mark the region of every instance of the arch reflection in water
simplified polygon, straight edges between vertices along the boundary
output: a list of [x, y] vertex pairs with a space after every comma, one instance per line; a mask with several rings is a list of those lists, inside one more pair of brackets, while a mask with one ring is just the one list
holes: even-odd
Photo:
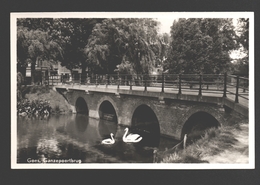
[[[72, 115], [70, 119], [67, 120], [62, 127], [58, 127], [56, 130], [64, 135], [66, 135], [70, 138], [75, 139], [80, 142], [83, 143], [87, 143], [91, 145], [93, 145], [95, 144], [101, 139], [98, 133], [98, 126], [97, 128], [98, 123], [97, 120], [93, 119], [92, 118], [90, 122], [90, 118], [87, 115], [83, 114], [75, 114], [77, 115]], [[92, 124], [89, 123], [91, 122]]]
[[78, 132], [85, 132], [89, 123], [89, 117], [83, 114], [76, 114], [75, 119], [76, 129], [77, 127]]
[[109, 138], [111, 133], [113, 133], [116, 138], [117, 128], [117, 123], [115, 122], [105, 120], [101, 119], [99, 120], [98, 129], [99, 133], [102, 139], [102, 140], [106, 138]]

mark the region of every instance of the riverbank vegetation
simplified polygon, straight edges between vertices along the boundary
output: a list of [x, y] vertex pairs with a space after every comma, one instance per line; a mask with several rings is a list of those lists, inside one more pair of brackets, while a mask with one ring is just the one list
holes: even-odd
[[40, 114], [38, 115], [58, 114], [62, 114], [71, 112], [69, 105], [66, 101], [63, 96], [49, 87], [47, 86], [23, 86], [25, 87], [21, 87], [20, 93], [21, 98], [19, 99], [17, 103], [17, 107], [18, 115], [35, 115]]
[[[205, 131], [205, 135], [200, 139], [189, 145], [185, 149], [181, 150], [174, 151], [173, 153], [166, 152], [162, 152], [158, 158], [160, 159], [156, 162], [167, 163], [239, 163], [248, 162], [248, 123], [238, 123], [231, 126], [224, 126], [217, 128], [211, 128]], [[240, 157], [238, 159], [232, 154], [236, 154]]]

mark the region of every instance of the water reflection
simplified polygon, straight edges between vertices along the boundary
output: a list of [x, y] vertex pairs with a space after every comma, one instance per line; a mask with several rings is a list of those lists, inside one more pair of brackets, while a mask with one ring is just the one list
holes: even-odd
[[89, 121], [88, 117], [83, 114], [76, 114], [75, 116], [75, 120], [76, 126], [78, 130], [78, 132], [85, 132], [87, 128]]
[[110, 133], [111, 133], [115, 134], [113, 135], [116, 136], [117, 130], [117, 123], [115, 122], [105, 120], [101, 119], [100, 118], [98, 125], [98, 130], [100, 135], [102, 139], [102, 140], [110, 137]]
[[[85, 115], [80, 114], [74, 115], [54, 115], [47, 119], [32, 119], [23, 117], [18, 119], [17, 126], [18, 133], [17, 134], [18, 150], [17, 163], [28, 163], [28, 158], [35, 159], [40, 159], [44, 158], [53, 159], [79, 159], [84, 163], [135, 163], [139, 162], [144, 163], [149, 163], [153, 162], [153, 147], [159, 148], [167, 144], [164, 139], [160, 139], [155, 127], [147, 125], [143, 127], [133, 128], [129, 131], [140, 134], [144, 139], [138, 143], [124, 143], [122, 139], [125, 127], [121, 126], [114, 122], [103, 120], [92, 119]], [[115, 144], [111, 145], [102, 145], [101, 141], [109, 136], [111, 132], [115, 135]], [[170, 141], [169, 145], [174, 147], [174, 141]]]
[[59, 144], [57, 140], [55, 139], [57, 138], [52, 138], [48, 139], [46, 138], [42, 138], [44, 139], [39, 139], [37, 143], [36, 153], [41, 156], [41, 155], [45, 155], [43, 156], [51, 158], [56, 157], [58, 157], [62, 155], [62, 151], [59, 147], [58, 144]]

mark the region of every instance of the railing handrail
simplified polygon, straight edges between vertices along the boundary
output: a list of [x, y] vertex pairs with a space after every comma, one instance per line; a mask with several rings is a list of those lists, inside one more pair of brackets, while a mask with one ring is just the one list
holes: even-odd
[[[247, 99], [249, 98], [243, 96], [248, 94], [249, 79], [247, 78], [236, 75], [224, 74], [171, 74], [167, 73], [159, 74], [124, 74], [120, 73], [114, 74], [88, 74], [83, 75], [81, 73], [77, 74], [61, 75], [56, 74], [54, 75], [46, 76], [45, 79], [48, 85], [56, 85], [59, 83], [71, 83], [72, 85], [77, 84], [81, 85], [84, 84], [89, 85], [91, 84], [96, 86], [101, 85], [106, 85], [106, 89], [110, 85], [117, 85], [118, 90], [122, 86], [129, 86], [131, 91], [133, 88], [133, 86], [139, 86], [144, 87], [144, 91], [148, 91], [148, 87], [156, 87], [161, 88], [161, 92], [165, 92], [165, 88], [171, 88], [177, 90], [178, 94], [182, 94], [182, 90], [198, 90], [198, 95], [202, 97], [202, 93], [216, 93], [222, 91], [223, 93], [223, 97], [227, 97], [227, 95], [235, 95], [235, 102], [238, 103], [240, 98]], [[241, 88], [243, 91], [241, 94]]]

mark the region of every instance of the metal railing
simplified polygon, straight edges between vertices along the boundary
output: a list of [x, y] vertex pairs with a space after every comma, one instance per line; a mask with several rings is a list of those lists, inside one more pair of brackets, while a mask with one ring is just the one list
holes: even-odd
[[228, 98], [233, 99], [237, 103], [239, 102], [239, 98], [243, 99], [248, 100], [249, 88], [249, 79], [247, 78], [232, 75], [222, 74], [218, 75], [212, 74], [173, 74], [151, 75], [140, 75], [118, 74], [101, 74], [83, 75], [80, 74], [76, 75], [72, 75], [68, 76], [60, 75], [50, 76], [47, 80], [47, 85], [56, 85], [67, 84], [72, 85], [101, 86], [110, 87], [108, 86], [113, 86], [117, 88], [127, 88], [132, 91], [135, 86], [139, 91], [142, 86], [143, 91], [150, 91], [156, 89], [161, 91], [159, 92], [171, 92], [179, 94], [183, 94], [189, 92], [197, 93], [200, 97], [204, 93], [211, 94], [218, 94]]
[[249, 82], [248, 78], [241, 77], [232, 75], [227, 75], [226, 92], [227, 93], [228, 93], [235, 96], [235, 102], [238, 103], [239, 101], [239, 97], [246, 100], [249, 100], [248, 95], [249, 97]]

